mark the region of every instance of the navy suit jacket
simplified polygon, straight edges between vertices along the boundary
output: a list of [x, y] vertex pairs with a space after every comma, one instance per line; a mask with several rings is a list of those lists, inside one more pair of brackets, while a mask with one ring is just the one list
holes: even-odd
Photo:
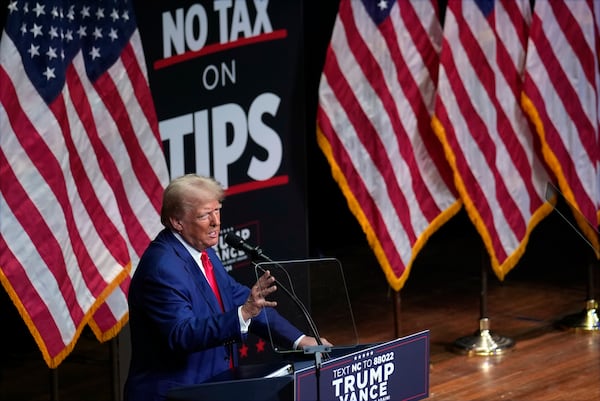
[[[173, 387], [201, 383], [230, 367], [230, 353], [235, 359], [237, 352], [234, 344], [242, 340], [237, 308], [246, 301], [250, 292], [249, 288], [240, 284], [227, 273], [213, 248], [206, 249], [212, 262], [224, 307], [223, 311], [202, 272], [187, 250], [170, 230], [164, 229], [151, 243], [143, 255], [131, 281], [128, 297], [132, 353], [129, 373], [125, 386], [125, 400], [164, 400], [169, 389]], [[250, 324], [249, 331], [268, 339], [267, 314], [271, 333], [280, 345], [290, 347], [302, 333], [271, 308], [265, 308]]]

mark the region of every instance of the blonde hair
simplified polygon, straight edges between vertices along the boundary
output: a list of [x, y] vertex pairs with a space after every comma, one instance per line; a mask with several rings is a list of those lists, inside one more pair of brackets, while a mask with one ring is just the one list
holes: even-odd
[[203, 176], [195, 174], [186, 174], [171, 181], [163, 193], [163, 199], [161, 211], [161, 223], [168, 228], [173, 229], [170, 222], [170, 217], [181, 218], [185, 212], [188, 205], [186, 198], [190, 191], [194, 190], [199, 195], [203, 202], [209, 202], [215, 200], [222, 202], [225, 197], [225, 192], [221, 184], [211, 177]]

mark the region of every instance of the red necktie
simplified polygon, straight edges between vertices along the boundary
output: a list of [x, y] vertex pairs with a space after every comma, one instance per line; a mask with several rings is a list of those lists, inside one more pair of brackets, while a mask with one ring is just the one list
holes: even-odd
[[210, 260], [206, 251], [201, 251], [201, 261], [205, 271], [205, 275], [207, 280], [223, 310], [223, 305], [220, 294], [214, 275], [213, 266]]
[[[205, 271], [205, 275], [209, 284], [213, 291], [220, 305], [222, 310], [224, 310], [223, 304], [217, 284], [214, 275], [213, 266], [208, 255], [206, 251], [201, 251], [201, 261]], [[229, 346], [229, 362], [230, 368], [233, 368], [233, 359], [231, 355], [231, 346]]]

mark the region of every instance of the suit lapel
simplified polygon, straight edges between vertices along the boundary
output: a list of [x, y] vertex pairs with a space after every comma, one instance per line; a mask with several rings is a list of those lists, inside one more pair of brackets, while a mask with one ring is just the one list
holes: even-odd
[[[212, 290], [200, 268], [191, 255], [174, 235], [169, 231], [167, 231], [168, 235], [168, 241], [174, 249], [175, 253], [185, 262], [184, 266], [188, 274], [192, 279], [199, 292], [204, 299], [214, 314], [221, 313], [221, 308]], [[219, 283], [218, 278], [216, 283]]]

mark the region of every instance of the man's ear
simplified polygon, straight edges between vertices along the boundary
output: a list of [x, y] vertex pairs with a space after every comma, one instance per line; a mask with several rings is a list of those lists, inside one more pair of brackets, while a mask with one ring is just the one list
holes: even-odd
[[180, 219], [179, 219], [175, 217], [169, 217], [169, 221], [171, 225], [177, 232], [181, 232], [181, 231], [183, 227]]

